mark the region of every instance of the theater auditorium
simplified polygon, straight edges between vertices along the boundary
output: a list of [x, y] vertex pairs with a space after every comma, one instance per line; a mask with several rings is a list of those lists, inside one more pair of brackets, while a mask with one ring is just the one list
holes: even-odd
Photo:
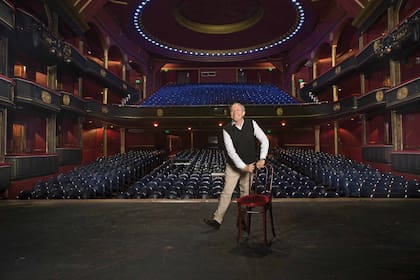
[[[4, 0], [0, 1], [0, 279], [311, 279], [420, 279], [420, 20], [420, 1], [410, 0]], [[245, 120], [254, 120], [268, 138], [269, 148], [264, 167], [252, 172], [250, 196], [244, 196], [237, 183], [222, 225], [211, 228], [204, 221], [212, 216], [223, 193], [230, 154], [225, 145], [225, 130], [232, 122], [230, 107], [235, 102], [245, 106]]]

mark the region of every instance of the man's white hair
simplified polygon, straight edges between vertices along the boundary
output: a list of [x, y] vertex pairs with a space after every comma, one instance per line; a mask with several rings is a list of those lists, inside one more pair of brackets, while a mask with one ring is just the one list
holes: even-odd
[[236, 105], [240, 106], [244, 113], [245, 111], [245, 106], [242, 104], [238, 102], [233, 103], [230, 107], [230, 111], [232, 111], [232, 107], [235, 105]]

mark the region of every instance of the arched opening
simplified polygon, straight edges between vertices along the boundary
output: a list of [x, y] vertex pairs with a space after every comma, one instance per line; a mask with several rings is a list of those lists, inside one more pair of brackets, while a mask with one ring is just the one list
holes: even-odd
[[331, 69], [331, 46], [327, 43], [323, 42], [319, 47], [315, 56], [315, 60], [317, 69], [317, 76], [319, 76]]
[[351, 20], [348, 20], [341, 31], [338, 36], [336, 43], [336, 64], [339, 64], [348, 58], [355, 55], [358, 51], [358, 41], [359, 35], [357, 29], [351, 25]]
[[86, 39], [86, 45], [84, 49], [84, 53], [88, 58], [93, 60], [97, 62], [99, 64], [103, 65], [104, 59], [104, 38], [102, 35], [101, 31], [94, 25], [90, 23], [89, 26], [90, 27], [88, 31], [87, 31], [85, 35]]
[[113, 45], [109, 48], [108, 55], [108, 70], [110, 71], [119, 77], [123, 78], [122, 77], [123, 60], [123, 56], [119, 48]]

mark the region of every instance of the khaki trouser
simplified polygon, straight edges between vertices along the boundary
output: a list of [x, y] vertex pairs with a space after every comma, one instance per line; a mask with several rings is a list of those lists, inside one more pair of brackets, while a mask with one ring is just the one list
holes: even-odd
[[225, 181], [224, 188], [220, 196], [219, 201], [218, 207], [214, 214], [213, 219], [221, 224], [223, 221], [224, 216], [231, 202], [233, 192], [239, 179], [240, 191], [240, 196], [249, 195], [249, 181], [250, 173], [241, 170], [234, 167], [229, 164], [226, 164], [225, 175]]

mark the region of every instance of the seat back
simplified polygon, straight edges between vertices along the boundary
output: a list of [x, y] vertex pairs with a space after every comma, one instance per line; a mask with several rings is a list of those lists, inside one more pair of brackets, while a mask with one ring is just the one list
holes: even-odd
[[272, 189], [274, 174], [274, 169], [272, 165], [271, 164], [267, 164], [262, 168], [258, 169], [256, 167], [253, 173], [251, 177], [250, 175], [250, 182], [249, 187], [250, 185], [249, 193], [252, 194], [256, 194], [265, 195], [269, 197], [271, 202], [272, 194]]

